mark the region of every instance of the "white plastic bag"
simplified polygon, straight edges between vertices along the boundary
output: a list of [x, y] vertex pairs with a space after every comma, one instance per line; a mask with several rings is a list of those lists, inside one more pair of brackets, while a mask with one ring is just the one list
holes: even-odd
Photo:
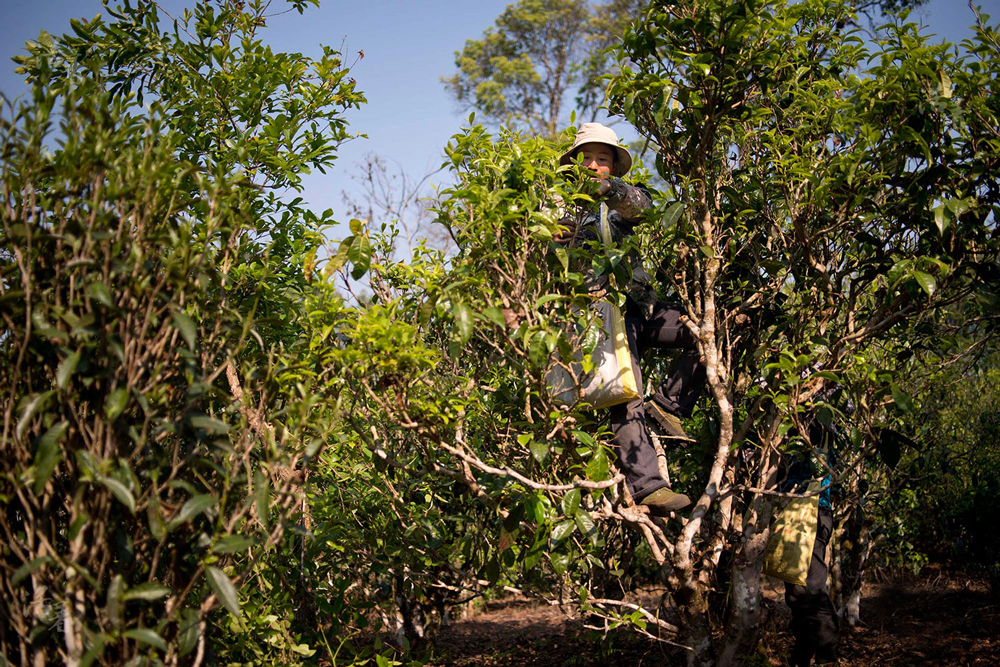
[[640, 396], [635, 380], [622, 314], [617, 306], [607, 301], [597, 301], [592, 306], [602, 321], [602, 329], [599, 340], [590, 357], [595, 369], [590, 374], [584, 373], [582, 363], [582, 351], [577, 352], [576, 359], [568, 368], [564, 365], [554, 365], [547, 374], [546, 379], [550, 394], [557, 402], [572, 404], [578, 401], [588, 404], [594, 408], [605, 408], [632, 400]]
[[[622, 313], [616, 304], [601, 300], [591, 306], [602, 322], [601, 336], [590, 357], [594, 370], [590, 373], [584, 373], [582, 363], [582, 351], [577, 350], [574, 363], [553, 365], [546, 376], [549, 393], [556, 401], [566, 404], [585, 403], [596, 409], [620, 404], [641, 397], [636, 383]], [[612, 245], [612, 240], [607, 207], [603, 202], [600, 207], [600, 222], [599, 230], [604, 248], [609, 249]]]

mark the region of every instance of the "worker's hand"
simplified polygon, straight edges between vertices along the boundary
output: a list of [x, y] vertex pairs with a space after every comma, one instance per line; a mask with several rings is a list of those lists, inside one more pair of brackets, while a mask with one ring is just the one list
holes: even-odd
[[574, 238], [577, 225], [576, 219], [572, 217], [564, 217], [559, 222], [560, 226], [564, 227], [566, 231], [562, 231], [553, 237], [556, 242], [561, 243], [568, 243]]
[[596, 188], [596, 195], [594, 196], [601, 197], [606, 196], [610, 192], [611, 186], [610, 179], [602, 177], [591, 179], [595, 182]]

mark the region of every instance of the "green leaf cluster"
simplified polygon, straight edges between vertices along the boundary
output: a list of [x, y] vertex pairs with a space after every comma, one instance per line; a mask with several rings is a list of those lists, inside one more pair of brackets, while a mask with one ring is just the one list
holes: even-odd
[[338, 145], [349, 136], [343, 113], [363, 102], [339, 54], [327, 48], [320, 59], [272, 52], [259, 34], [266, 23], [267, 2], [200, 2], [173, 22], [154, 2], [108, 6], [106, 17], [72, 24], [73, 34], [40, 37], [18, 61], [33, 90], [27, 99], [5, 109], [0, 124], [0, 248], [0, 391], [9, 414], [2, 442], [3, 531], [13, 539], [3, 548], [4, 652], [84, 665], [191, 661], [200, 649], [238, 660], [258, 649], [265, 663], [286, 650], [303, 656], [313, 650], [286, 631], [281, 642], [228, 645], [219, 629], [231, 623], [247, 635], [271, 624], [244, 582], [261, 571], [289, 528], [301, 521], [301, 489], [287, 473], [318, 453], [334, 423], [336, 402], [311, 390], [319, 373], [303, 364], [312, 330], [307, 309], [322, 303], [327, 313], [338, 313], [343, 301], [312, 270], [330, 215], [317, 216], [281, 193], [300, 187], [302, 173], [332, 166]]

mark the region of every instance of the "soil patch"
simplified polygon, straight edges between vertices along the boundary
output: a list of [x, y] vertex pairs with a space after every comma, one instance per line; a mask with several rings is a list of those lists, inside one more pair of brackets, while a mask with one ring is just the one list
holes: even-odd
[[[928, 582], [884, 583], [867, 586], [861, 608], [861, 625], [842, 632], [840, 667], [1000, 667], [1000, 601], [981, 583], [969, 581], [935, 581]], [[514, 665], [529, 667], [596, 667], [605, 665], [674, 667], [684, 665], [684, 651], [628, 632], [612, 632], [607, 638], [584, 628], [580, 620], [567, 618], [558, 607], [542, 606], [523, 600], [514, 599], [490, 603], [486, 609], [440, 629], [431, 667], [488, 667]], [[764, 632], [758, 653], [747, 662], [755, 667], [780, 667], [791, 646], [788, 611], [783, 602], [781, 584], [771, 581], [765, 588], [765, 615]], [[655, 598], [644, 601], [655, 606]]]

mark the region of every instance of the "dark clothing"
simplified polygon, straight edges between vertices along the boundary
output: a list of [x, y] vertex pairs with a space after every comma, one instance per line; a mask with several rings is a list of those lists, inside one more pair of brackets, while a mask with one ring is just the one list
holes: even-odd
[[832, 426], [825, 426], [813, 417], [808, 416], [808, 427], [809, 439], [812, 446], [812, 453], [801, 453], [790, 458], [787, 464], [783, 481], [779, 485], [779, 490], [784, 492], [805, 493], [809, 483], [817, 478], [821, 478], [823, 489], [819, 497], [819, 508], [828, 510], [832, 509], [832, 477], [830, 472], [835, 460], [834, 446], [837, 430]]
[[[653, 399], [670, 413], [688, 418], [706, 383], [705, 369], [700, 363], [693, 333], [679, 320], [683, 312], [679, 305], [655, 301], [650, 318], [645, 317], [644, 309], [629, 298], [623, 314], [636, 385], [641, 390], [644, 385], [639, 361], [647, 349], [686, 349], [675, 360]], [[669, 486], [658, 471], [657, 458], [645, 419], [644, 402], [641, 398], [610, 408], [610, 422], [621, 467], [631, 495], [638, 502], [657, 489]]]
[[831, 539], [833, 528], [832, 510], [820, 507], [818, 517], [817, 534], [805, 586], [785, 583], [785, 599], [792, 612], [791, 628], [795, 641], [790, 660], [791, 667], [808, 667], [814, 657], [817, 665], [836, 662], [839, 639], [839, 620], [828, 591], [828, 568], [825, 560], [827, 545]]
[[[636, 383], [641, 394], [644, 386], [639, 362], [647, 349], [686, 349], [672, 366], [667, 377], [652, 398], [667, 411], [681, 417], [688, 417], [706, 383], [706, 373], [700, 363], [694, 337], [679, 319], [683, 313], [681, 306], [659, 301], [650, 276], [644, 269], [638, 253], [633, 250], [627, 255], [632, 276], [626, 289], [626, 306], [623, 315]], [[645, 419], [644, 401], [641, 397], [630, 402], [610, 408], [610, 421], [620, 466], [633, 499], [638, 502], [656, 490], [669, 485], [659, 473], [656, 454]], [[612, 242], [618, 243], [635, 234], [635, 227], [642, 222], [643, 214], [652, 207], [651, 193], [644, 186], [626, 184], [621, 178], [609, 178], [610, 189], [601, 201], [607, 205]], [[600, 210], [586, 210], [578, 215], [575, 243], [601, 240], [599, 229]], [[592, 276], [588, 286], [592, 292], [598, 293], [609, 288], [608, 276]]]
[[[608, 218], [612, 242], [617, 244], [636, 233], [635, 229], [642, 221], [642, 215], [652, 207], [652, 198], [648, 189], [642, 185], [631, 185], [616, 177], [609, 178], [610, 190], [601, 200], [608, 206]], [[632, 277], [624, 291], [638, 304], [648, 310], [658, 298], [650, 275], [645, 271], [638, 253], [632, 250], [627, 257]], [[599, 213], [596, 209], [582, 211], [577, 217], [577, 231], [574, 242], [580, 244], [590, 241], [599, 243], [601, 239], [598, 229], [599, 221]], [[609, 280], [607, 275], [595, 276], [591, 275], [587, 283], [591, 292], [600, 292], [609, 289]]]

